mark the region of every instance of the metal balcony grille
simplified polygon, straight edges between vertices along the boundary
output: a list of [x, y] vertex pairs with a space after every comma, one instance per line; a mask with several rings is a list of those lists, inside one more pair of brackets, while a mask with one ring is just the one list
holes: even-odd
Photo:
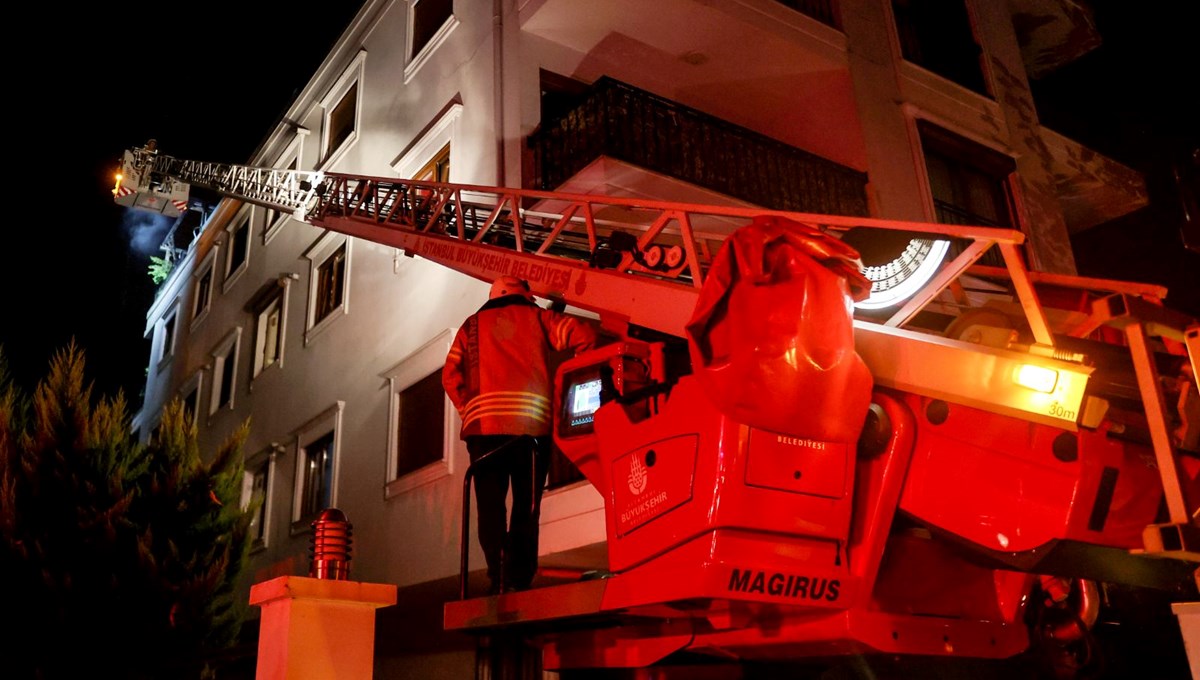
[[536, 189], [553, 190], [603, 155], [768, 208], [801, 212], [855, 216], [867, 216], [866, 174], [833, 162], [761, 134], [607, 77], [597, 80], [578, 106], [558, 119], [544, 121], [542, 127], [528, 138], [534, 156]]

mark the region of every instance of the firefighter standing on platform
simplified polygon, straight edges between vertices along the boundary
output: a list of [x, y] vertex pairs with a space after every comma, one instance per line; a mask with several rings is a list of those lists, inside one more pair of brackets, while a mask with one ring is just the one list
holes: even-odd
[[[548, 363], [549, 353], [569, 349], [577, 353], [594, 347], [598, 335], [591, 325], [574, 317], [535, 305], [526, 281], [508, 275], [493, 282], [488, 301], [462, 324], [448, 353], [442, 375], [444, 389], [462, 418], [461, 436], [466, 443], [472, 463], [494, 451], [474, 472], [479, 542], [484, 553], [491, 585], [490, 594], [529, 588], [537, 569], [540, 504], [551, 452], [552, 386]], [[506, 499], [511, 479], [513, 507], [506, 527]]]

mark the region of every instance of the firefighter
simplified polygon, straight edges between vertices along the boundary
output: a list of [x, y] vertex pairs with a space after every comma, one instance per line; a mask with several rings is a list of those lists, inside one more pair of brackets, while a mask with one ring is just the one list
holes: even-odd
[[[526, 281], [506, 275], [492, 283], [488, 301], [462, 324], [448, 353], [442, 375], [444, 389], [462, 418], [461, 436], [468, 450], [474, 469], [478, 538], [486, 559], [491, 594], [528, 589], [537, 570], [540, 504], [551, 452], [552, 386], [548, 360], [553, 351], [571, 350], [577, 353], [594, 347], [598, 332], [586, 321], [536, 305]], [[511, 480], [513, 504], [509, 520], [506, 500]]]

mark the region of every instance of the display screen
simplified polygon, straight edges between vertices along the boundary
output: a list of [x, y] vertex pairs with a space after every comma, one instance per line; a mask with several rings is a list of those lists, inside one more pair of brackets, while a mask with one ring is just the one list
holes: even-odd
[[600, 407], [601, 380], [596, 378], [585, 382], [572, 385], [569, 397], [569, 414], [573, 419], [593, 414]]
[[601, 407], [604, 388], [604, 380], [598, 367], [590, 366], [570, 372], [565, 378], [560, 407], [560, 419], [557, 427], [560, 435], [568, 437], [590, 434], [592, 430], [595, 412]]

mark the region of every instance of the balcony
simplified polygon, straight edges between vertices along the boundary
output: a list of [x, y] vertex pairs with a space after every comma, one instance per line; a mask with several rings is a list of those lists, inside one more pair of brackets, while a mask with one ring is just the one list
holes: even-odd
[[599, 158], [609, 158], [759, 206], [790, 211], [858, 216], [867, 216], [866, 174], [691, 108], [604, 76], [595, 82], [576, 107], [557, 119], [547, 121], [527, 139], [533, 156], [533, 184], [536, 189], [556, 190]]

